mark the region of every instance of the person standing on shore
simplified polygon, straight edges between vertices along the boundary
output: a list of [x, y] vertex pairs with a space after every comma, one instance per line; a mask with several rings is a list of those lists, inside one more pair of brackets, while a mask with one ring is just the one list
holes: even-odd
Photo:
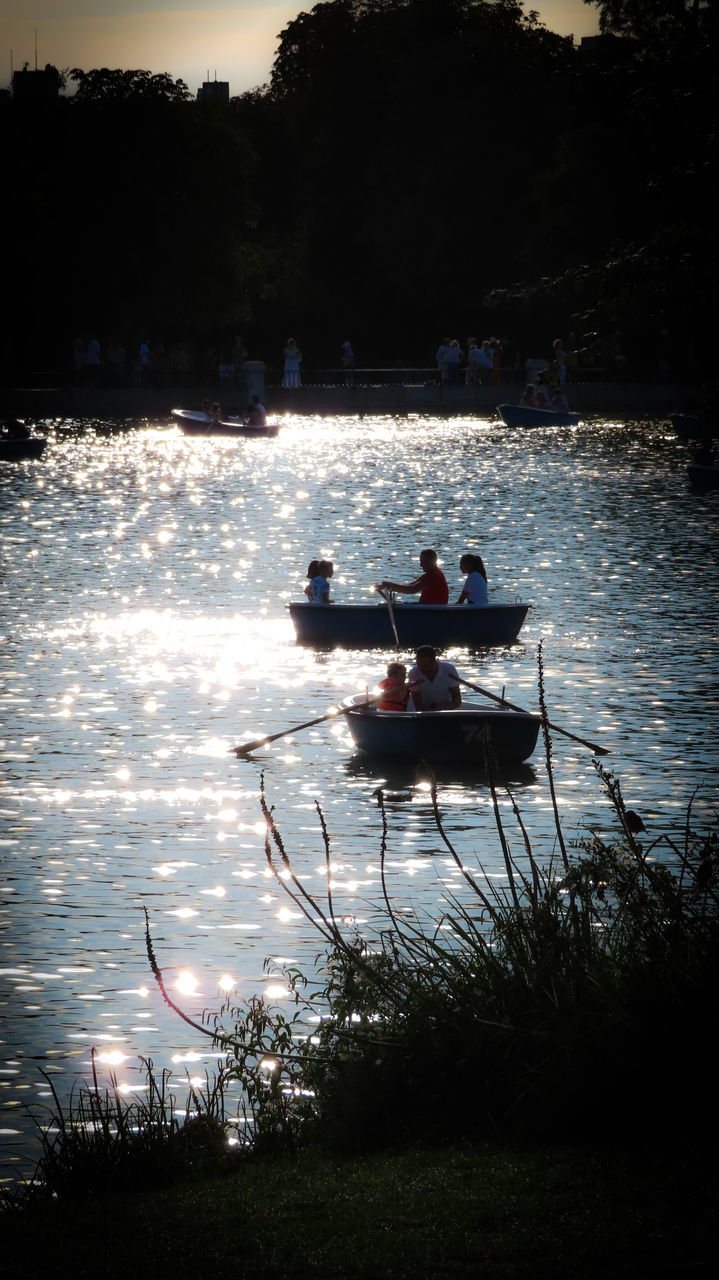
[[298, 348], [294, 338], [289, 338], [283, 351], [284, 363], [284, 369], [282, 383], [283, 388], [300, 387], [301, 383], [300, 378], [300, 366], [302, 359], [302, 355]]

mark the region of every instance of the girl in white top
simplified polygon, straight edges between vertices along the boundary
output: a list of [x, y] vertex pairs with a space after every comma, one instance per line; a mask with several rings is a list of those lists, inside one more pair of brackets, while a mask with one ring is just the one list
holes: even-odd
[[488, 604], [488, 588], [486, 571], [481, 556], [475, 554], [465, 553], [460, 560], [460, 570], [467, 575], [462, 591], [456, 603], [461, 604], [466, 601], [469, 605], [479, 606]]

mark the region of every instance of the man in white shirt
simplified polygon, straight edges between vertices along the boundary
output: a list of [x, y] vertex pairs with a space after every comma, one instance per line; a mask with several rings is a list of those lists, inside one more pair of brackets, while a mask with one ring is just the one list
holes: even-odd
[[433, 646], [423, 645], [416, 651], [416, 665], [409, 671], [409, 686], [413, 705], [416, 711], [458, 708], [461, 704], [461, 697], [458, 674], [453, 664], [447, 661], [438, 661]]

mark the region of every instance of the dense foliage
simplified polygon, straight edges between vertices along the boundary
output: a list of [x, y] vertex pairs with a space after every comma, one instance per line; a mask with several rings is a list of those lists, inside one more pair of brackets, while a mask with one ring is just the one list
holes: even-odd
[[[255, 1000], [235, 1010], [225, 1006], [214, 1029], [255, 1110], [254, 1141], [263, 1148], [314, 1140], [347, 1151], [406, 1142], [498, 1138], [518, 1142], [576, 1142], [680, 1136], [689, 1130], [715, 1131], [704, 1092], [694, 1086], [703, 1078], [712, 1032], [708, 1012], [719, 975], [719, 846], [715, 835], [695, 832], [689, 811], [684, 831], [640, 841], [616, 778], [600, 769], [619, 827], [609, 839], [597, 833], [568, 853], [557, 814], [557, 860], [542, 865], [516, 806], [516, 840], [501, 819], [496, 791], [490, 786], [508, 882], [501, 887], [459, 853], [448, 840], [435, 798], [436, 829], [464, 877], [466, 896], [446, 895], [444, 916], [426, 921], [388, 896], [384, 872], [387, 823], [382, 842], [383, 919], [354, 932], [330, 894], [323, 907], [297, 876], [268, 805], [268, 861], [283, 887], [328, 943], [325, 962], [317, 982], [292, 969], [282, 971], [294, 998], [294, 1013]], [[323, 822], [329, 884], [332, 852]]]
[[299, 337], [306, 363], [336, 364], [341, 341], [350, 336], [360, 364], [428, 364], [441, 336], [502, 333], [542, 354], [558, 332], [620, 332], [632, 366], [703, 374], [717, 311], [705, 285], [717, 266], [717, 228], [711, 210], [717, 163], [716, 7], [679, 0], [607, 0], [599, 5], [605, 37], [580, 48], [547, 30], [515, 0], [328, 0], [293, 19], [281, 34], [270, 85], [222, 105], [190, 101], [183, 82], [144, 71], [74, 70], [64, 77], [78, 88], [54, 102], [0, 101], [13, 198], [7, 202], [12, 346], [5, 349], [5, 375], [68, 364], [75, 336], [227, 344], [240, 331], [252, 356], [275, 360], [290, 331]]

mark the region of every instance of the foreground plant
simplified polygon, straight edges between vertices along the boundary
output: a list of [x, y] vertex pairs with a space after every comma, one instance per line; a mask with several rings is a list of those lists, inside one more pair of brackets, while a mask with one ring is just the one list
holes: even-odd
[[[314, 1138], [347, 1150], [388, 1142], [498, 1136], [515, 1140], [588, 1139], [600, 1132], [629, 1132], [642, 1137], [681, 1133], [687, 1124], [713, 1124], [713, 1108], [703, 1084], [713, 1048], [713, 1016], [719, 972], [719, 848], [716, 831], [700, 835], [693, 829], [691, 801], [681, 832], [640, 843], [617, 778], [594, 762], [613, 809], [617, 833], [609, 840], [594, 834], [568, 850], [557, 809], [540, 655], [540, 692], [557, 852], [541, 866], [517, 804], [509, 795], [517, 831], [510, 836], [501, 817], [497, 785], [490, 766], [489, 787], [507, 883], [499, 886], [465, 864], [445, 831], [434, 785], [431, 793], [437, 835], [463, 875], [463, 899], [448, 894], [441, 920], [410, 920], [392, 902], [384, 869], [389, 823], [380, 791], [382, 918], [363, 935], [337, 915], [331, 887], [331, 842], [322, 811], [317, 805], [327, 870], [327, 902], [321, 904], [298, 877], [262, 785], [267, 862], [282, 888], [318, 931], [326, 949], [318, 975], [310, 980], [295, 968], [279, 970], [291, 994], [290, 1013], [257, 997], [238, 1008], [229, 1004], [194, 1026], [205, 1031], [227, 1055], [227, 1068], [244, 1086], [249, 1114], [248, 1134], [256, 1146], [285, 1146]], [[148, 953], [164, 997], [172, 1007], [153, 950], [148, 928]]]
[[35, 1117], [43, 1153], [31, 1181], [10, 1199], [21, 1201], [29, 1195], [75, 1198], [164, 1186], [212, 1168], [214, 1172], [231, 1158], [228, 1146], [224, 1102], [226, 1074], [222, 1068], [214, 1077], [206, 1076], [204, 1089], [188, 1081], [185, 1108], [179, 1111], [176, 1097], [169, 1087], [170, 1071], [156, 1072], [151, 1060], [140, 1058], [145, 1070], [145, 1094], [128, 1099], [121, 1094], [115, 1074], [110, 1071], [107, 1085], [101, 1084], [93, 1049], [90, 1081], [73, 1090], [68, 1106], [62, 1106], [51, 1077], [42, 1071], [55, 1104], [48, 1122]]

